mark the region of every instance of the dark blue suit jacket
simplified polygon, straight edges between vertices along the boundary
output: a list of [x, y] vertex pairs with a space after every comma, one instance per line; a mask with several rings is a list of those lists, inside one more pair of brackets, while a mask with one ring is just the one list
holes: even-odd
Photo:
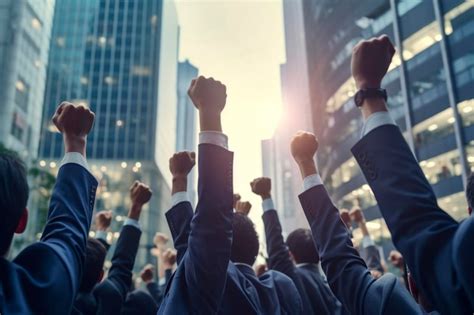
[[282, 234], [282, 228], [276, 210], [267, 210], [262, 216], [265, 228], [268, 257], [268, 268], [282, 272], [292, 279], [295, 284], [302, 299], [303, 304], [304, 314], [323, 314], [334, 315], [341, 314], [343, 311], [341, 304], [334, 295], [321, 276], [316, 265], [309, 265], [298, 269], [291, 260], [288, 248], [284, 242]]
[[318, 185], [300, 194], [300, 200], [310, 225], [314, 239], [320, 254], [323, 269], [326, 274], [329, 284], [333, 292], [351, 314], [391, 314], [395, 315], [404, 314], [423, 314], [422, 310], [409, 293], [401, 284], [393, 274], [387, 274], [376, 280], [371, 275], [367, 267], [352, 244], [346, 227], [340, 218], [338, 209], [332, 203], [324, 186]]
[[107, 278], [95, 287], [92, 292], [79, 292], [75, 302], [72, 314], [119, 314], [132, 282], [132, 272], [140, 240], [141, 231], [135, 227], [130, 225], [124, 225], [118, 240], [112, 260], [112, 265], [108, 274]]
[[87, 239], [91, 221], [97, 185], [96, 179], [85, 169], [81, 166], [70, 163], [61, 167], [59, 171], [51, 199], [47, 222], [41, 240], [23, 250], [12, 262], [0, 257], [0, 314], [28, 314], [32, 313], [51, 314], [66, 314], [70, 312], [80, 282], [84, 262]]
[[471, 217], [461, 223], [457, 222], [438, 206], [436, 196], [398, 128], [392, 125], [386, 125], [374, 129], [355, 145], [352, 151], [362, 170], [374, 194], [384, 218], [391, 232], [395, 247], [402, 253], [419, 289], [442, 314], [472, 314], [474, 310], [474, 254], [472, 247], [474, 240], [474, 218]]
[[[300, 297], [292, 281], [286, 276], [278, 272], [271, 271], [258, 278], [250, 266], [230, 263], [230, 253], [232, 233], [232, 154], [226, 150], [216, 146], [201, 144], [199, 150], [199, 201], [195, 216], [189, 202], [183, 202], [175, 206], [166, 214], [178, 255], [178, 268], [171, 281], [158, 314], [301, 314], [302, 310]], [[204, 218], [200, 212], [203, 209], [209, 210]], [[200, 267], [199, 272], [189, 266], [196, 265]], [[193, 251], [200, 251], [201, 255], [197, 256]], [[203, 277], [207, 277], [199, 281]]]

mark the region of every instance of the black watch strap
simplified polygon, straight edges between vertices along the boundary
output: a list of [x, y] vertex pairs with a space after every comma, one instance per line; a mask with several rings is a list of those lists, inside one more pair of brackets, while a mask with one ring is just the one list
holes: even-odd
[[386, 102], [387, 100], [387, 93], [385, 89], [379, 88], [364, 88], [366, 89], [361, 89], [356, 93], [354, 97], [354, 101], [357, 107], [361, 107], [365, 99], [370, 98], [383, 98]]

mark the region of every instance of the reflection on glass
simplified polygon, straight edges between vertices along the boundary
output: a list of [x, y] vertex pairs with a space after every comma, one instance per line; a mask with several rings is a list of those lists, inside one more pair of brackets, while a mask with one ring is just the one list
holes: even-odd
[[458, 110], [462, 118], [463, 126], [466, 127], [471, 126], [474, 122], [474, 99], [469, 99], [458, 104]]

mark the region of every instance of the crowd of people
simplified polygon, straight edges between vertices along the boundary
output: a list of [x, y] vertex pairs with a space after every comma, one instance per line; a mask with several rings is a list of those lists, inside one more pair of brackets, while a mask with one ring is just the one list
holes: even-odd
[[[168, 248], [169, 238], [157, 232], [153, 252], [158, 261], [144, 267], [139, 277], [147, 289], [135, 289], [133, 270], [141, 233], [139, 220], [144, 205], [149, 202], [152, 192], [146, 184], [136, 181], [130, 188], [131, 206], [114, 248], [110, 267], [104, 274], [104, 264], [110, 245], [106, 237], [112, 221], [112, 212], [102, 211], [95, 213], [95, 238], [89, 237], [98, 183], [90, 171], [86, 159], [87, 136], [93, 126], [95, 116], [89, 109], [65, 102], [58, 107], [52, 120], [63, 136], [65, 152], [52, 195], [46, 224], [40, 240], [24, 249], [12, 261], [7, 258], [14, 234], [24, 232], [28, 218], [28, 185], [25, 165], [14, 153], [0, 153], [0, 210], [3, 218], [0, 223], [0, 314], [296, 314], [472, 314], [474, 310], [474, 272], [471, 264], [474, 260], [469, 249], [474, 238], [474, 225], [471, 217], [458, 223], [438, 206], [435, 194], [403, 136], [391, 117], [386, 104], [387, 94], [380, 86], [396, 51], [388, 37], [383, 36], [359, 42], [353, 49], [351, 69], [358, 90], [354, 100], [364, 119], [360, 141], [351, 149], [374, 195], [391, 234], [396, 249], [389, 254], [388, 261], [400, 272], [396, 275], [388, 272], [385, 261], [370, 235], [362, 209], [340, 210], [333, 203], [318, 172], [315, 157], [319, 145], [315, 136], [308, 132], [298, 132], [289, 144], [292, 155], [301, 173], [302, 191], [299, 198], [310, 229], [301, 228], [289, 233], [286, 240], [272, 199], [271, 178], [259, 177], [250, 182], [251, 191], [261, 197], [267, 254], [265, 264], [255, 264], [261, 252], [257, 231], [248, 215], [252, 205], [233, 192], [233, 154], [228, 148], [228, 138], [222, 131], [221, 115], [226, 103], [226, 86], [212, 78], [200, 77], [192, 80], [188, 94], [199, 113], [200, 129], [198, 152], [178, 152], [171, 157], [169, 167], [172, 177], [171, 204], [166, 216], [174, 248]], [[188, 176], [198, 157], [198, 203], [194, 210], [187, 193]], [[468, 180], [467, 196], [469, 211], [474, 204], [474, 176]], [[363, 236], [360, 246], [355, 247], [351, 239], [353, 228], [359, 228]]]

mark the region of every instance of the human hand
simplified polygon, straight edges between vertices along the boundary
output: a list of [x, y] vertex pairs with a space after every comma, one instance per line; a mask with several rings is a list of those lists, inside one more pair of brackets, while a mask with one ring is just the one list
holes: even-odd
[[96, 231], [107, 231], [111, 224], [112, 218], [112, 211], [101, 211], [97, 213], [95, 217], [95, 221]]
[[271, 179], [266, 177], [261, 177], [253, 180], [250, 184], [252, 192], [260, 196], [264, 200], [270, 198], [271, 198]]

